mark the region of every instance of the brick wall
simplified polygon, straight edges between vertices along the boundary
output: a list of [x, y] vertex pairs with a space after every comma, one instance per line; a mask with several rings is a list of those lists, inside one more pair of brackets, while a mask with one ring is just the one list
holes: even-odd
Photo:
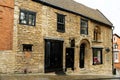
[[15, 62], [14, 63], [15, 59], [15, 54], [12, 50], [13, 44], [13, 23], [14, 19], [13, 21], [14, 16], [13, 18], [14, 14], [14, 0], [0, 0], [0, 73], [12, 73], [14, 72]]
[[0, 1], [0, 50], [12, 50], [12, 44], [13, 40], [12, 42], [13, 38], [13, 20], [14, 6], [14, 0], [3, 0], [5, 1], [1, 0]]
[[[113, 37], [113, 44], [117, 43], [118, 47], [116, 50], [118, 51], [118, 62], [117, 63], [115, 62], [114, 66], [115, 64], [115, 68], [120, 69], [120, 39], [119, 35], [115, 34]], [[114, 39], [115, 39], [115, 40], [114, 41]], [[114, 57], [115, 57], [115, 56], [114, 55]]]

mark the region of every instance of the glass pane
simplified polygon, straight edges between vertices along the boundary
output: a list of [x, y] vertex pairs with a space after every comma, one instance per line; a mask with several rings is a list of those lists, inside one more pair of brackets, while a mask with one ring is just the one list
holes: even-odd
[[29, 22], [30, 26], [32, 23], [32, 19], [33, 19], [31, 14], [30, 16], [29, 14]]
[[97, 54], [98, 62], [99, 63], [101, 63], [101, 54], [99, 50]]
[[57, 29], [57, 30], [64, 31], [65, 29], [64, 28], [64, 24], [58, 24]]
[[21, 12], [20, 15], [20, 23], [22, 23], [26, 24], [27, 23], [26, 18], [26, 14], [23, 12]]
[[81, 34], [87, 34], [87, 28], [83, 27], [81, 29]]
[[57, 21], [61, 23], [64, 23], [64, 16], [62, 15], [58, 15], [58, 17]]
[[101, 64], [102, 62], [100, 61], [102, 61], [101, 57], [102, 57], [101, 53], [101, 49], [93, 49], [93, 63], [96, 64]]
[[87, 31], [88, 27], [88, 22], [84, 20], [81, 20], [81, 34], [88, 34], [88, 29]]
[[87, 21], [81, 21], [81, 27], [87, 27]]
[[29, 25], [35, 25], [35, 16], [31, 14], [29, 14]]

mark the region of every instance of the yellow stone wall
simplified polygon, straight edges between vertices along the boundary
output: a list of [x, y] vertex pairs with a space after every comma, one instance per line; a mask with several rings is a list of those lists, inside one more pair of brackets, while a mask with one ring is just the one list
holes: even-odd
[[[88, 35], [81, 35], [80, 32], [80, 20], [82, 17], [78, 15], [63, 11], [38, 3], [34, 2], [30, 0], [15, 0], [14, 23], [14, 38], [13, 45], [14, 45], [13, 49], [16, 53], [16, 64], [15, 71], [18, 72], [23, 72], [25, 64], [23, 56], [24, 56], [24, 54], [22, 50], [22, 44], [33, 44], [32, 59], [31, 57], [30, 64], [30, 69], [32, 73], [44, 73], [44, 56], [45, 52], [44, 45], [44, 39], [46, 39], [47, 38], [59, 40], [57, 39], [62, 39], [64, 40], [63, 59], [63, 68], [65, 68], [65, 51], [66, 47], [70, 47], [69, 43], [69, 39], [71, 38], [75, 38], [75, 62], [74, 67], [75, 65], [75, 70], [71, 73], [88, 74], [112, 74], [112, 41], [111, 43], [112, 35], [112, 29], [109, 27], [99, 23], [94, 22], [90, 20], [88, 20]], [[19, 15], [20, 9], [24, 9], [36, 12], [36, 26], [32, 26], [24, 25], [19, 24]], [[99, 65], [93, 65], [92, 47], [95, 47], [93, 46], [103, 47], [103, 64]], [[55, 13], [59, 13], [65, 15], [65, 33], [63, 33], [57, 32], [57, 14]], [[85, 55], [85, 67], [84, 69], [80, 69], [79, 66], [79, 58], [80, 46], [82, 42], [86, 43]], [[101, 28], [101, 40], [98, 42], [94, 42], [93, 39], [93, 33], [94, 29], [97, 25], [98, 26]], [[110, 48], [110, 52], [108, 54], [104, 49], [108, 47]]]

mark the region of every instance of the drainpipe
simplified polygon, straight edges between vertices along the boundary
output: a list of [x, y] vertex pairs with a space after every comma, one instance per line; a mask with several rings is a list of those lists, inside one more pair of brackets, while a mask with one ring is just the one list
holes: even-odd
[[116, 71], [114, 67], [114, 59], [113, 46], [113, 34], [114, 26], [112, 26], [112, 74], [115, 75], [116, 73]]

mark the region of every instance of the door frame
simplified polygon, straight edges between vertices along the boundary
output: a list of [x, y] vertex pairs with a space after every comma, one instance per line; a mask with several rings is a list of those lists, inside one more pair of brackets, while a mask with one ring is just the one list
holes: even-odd
[[70, 69], [74, 70], [74, 64], [75, 60], [74, 62], [75, 54], [75, 49], [70, 47], [67, 47], [66, 50], [66, 55], [65, 66], [65, 70], [67, 70], [67, 68], [72, 68]]
[[80, 55], [79, 62], [79, 66], [80, 68], [84, 68], [85, 66], [85, 52], [86, 44], [82, 43], [80, 46], [80, 50], [79, 57]]
[[[44, 69], [45, 73], [50, 72], [60, 71], [63, 70], [63, 41], [59, 40], [45, 39], [45, 44], [44, 42], [45, 46], [45, 50], [44, 48], [45, 52], [44, 61], [45, 65], [44, 63]], [[54, 47], [57, 48], [54, 46], [62, 47], [59, 49], [57, 49], [57, 51], [53, 49]], [[59, 67], [56, 67], [50, 64], [53, 64], [54, 62], [54, 65], [57, 65]], [[49, 42], [49, 45], [47, 45], [47, 42]], [[59, 53], [57, 55], [54, 53]], [[59, 60], [60, 61], [55, 61], [55, 60]], [[54, 57], [52, 57], [53, 54]], [[52, 62], [53, 60], [53, 63], [50, 63]], [[57, 62], [58, 62], [60, 63], [55, 63]], [[48, 62], [49, 60], [49, 64]], [[50, 47], [47, 47], [48, 46]], [[58, 51], [59, 50], [61, 51]]]

